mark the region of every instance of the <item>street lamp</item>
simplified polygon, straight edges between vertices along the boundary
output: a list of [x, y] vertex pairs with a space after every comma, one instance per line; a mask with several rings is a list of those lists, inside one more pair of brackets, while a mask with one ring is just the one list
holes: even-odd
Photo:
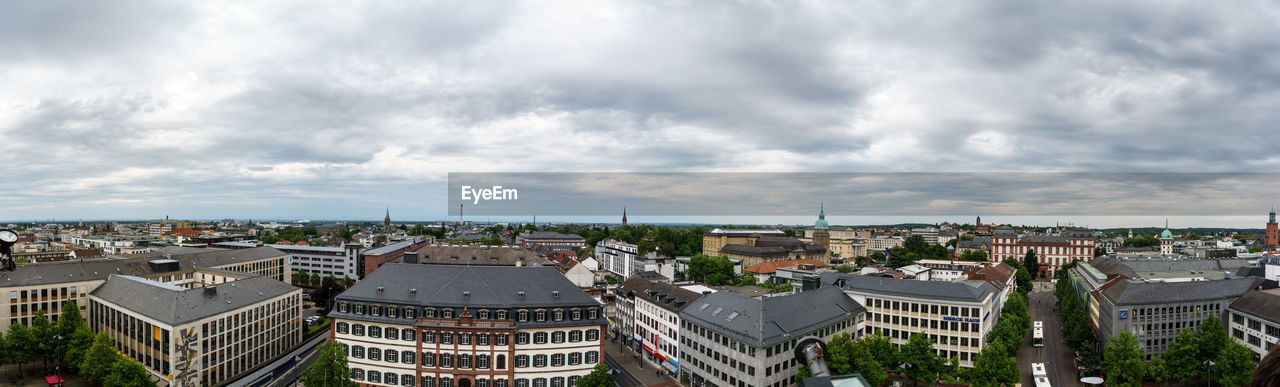
[[1207, 360], [1201, 363], [1205, 365], [1208, 370], [1208, 385], [1212, 387], [1212, 369], [1211, 367], [1216, 364], [1211, 360]]
[[[65, 352], [65, 348], [62, 348], [64, 338], [60, 335], [56, 335], [52, 338], [56, 340], [56, 347], [63, 350], [59, 352]], [[59, 353], [58, 363], [55, 367], [55, 375], [60, 377], [60, 367], [62, 364], [62, 353]]]
[[[903, 363], [899, 366], [902, 370], [902, 375], [907, 378], [906, 372], [913, 367], [913, 365], [909, 363]], [[915, 380], [913, 379], [912, 378], [913, 386], [915, 385]]]

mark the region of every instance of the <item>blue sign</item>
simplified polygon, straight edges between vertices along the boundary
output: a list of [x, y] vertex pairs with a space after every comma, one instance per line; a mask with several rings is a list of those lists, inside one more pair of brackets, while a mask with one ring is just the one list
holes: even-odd
[[1129, 310], [1118, 310], [1118, 318], [1121, 319], [1125, 319], [1129, 318]]
[[980, 322], [982, 321], [976, 318], [972, 318], [954, 317], [945, 316], [941, 318], [945, 321], [967, 322], [974, 323]]

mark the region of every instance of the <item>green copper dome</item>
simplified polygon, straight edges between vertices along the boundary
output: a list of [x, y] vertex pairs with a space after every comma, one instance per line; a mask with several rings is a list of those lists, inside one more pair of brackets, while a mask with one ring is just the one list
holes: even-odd
[[1166, 219], [1166, 228], [1161, 234], [1160, 239], [1173, 239], [1173, 235], [1171, 232], [1168, 228], [1168, 222]]
[[819, 219], [815, 223], [813, 228], [818, 229], [825, 230], [829, 228], [827, 220], [825, 220], [824, 204], [820, 209]]

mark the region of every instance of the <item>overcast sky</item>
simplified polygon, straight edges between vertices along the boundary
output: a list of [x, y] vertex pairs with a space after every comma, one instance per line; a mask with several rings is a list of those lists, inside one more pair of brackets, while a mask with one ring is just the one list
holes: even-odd
[[[446, 178], [448, 172], [596, 171], [786, 172], [985, 172], [989, 171], [1276, 172], [1280, 156], [1280, 5], [1273, 2], [979, 2], [677, 2], [605, 1], [275, 2], [230, 3], [15, 1], [0, 4], [0, 219], [199, 218], [380, 218], [388, 204], [395, 219], [435, 219], [447, 215]], [[1264, 214], [1268, 208], [1252, 200], [1230, 212]]]

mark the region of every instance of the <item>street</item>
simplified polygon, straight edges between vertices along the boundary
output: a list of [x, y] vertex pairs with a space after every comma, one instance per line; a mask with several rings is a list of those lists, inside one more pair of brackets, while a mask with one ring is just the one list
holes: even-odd
[[1061, 318], [1053, 308], [1056, 301], [1053, 291], [1053, 285], [1049, 282], [1036, 282], [1035, 290], [1029, 294], [1029, 314], [1032, 321], [1043, 321], [1044, 347], [1032, 347], [1032, 332], [1029, 328], [1017, 357], [1021, 383], [1025, 386], [1034, 386], [1031, 363], [1045, 363], [1050, 383], [1054, 386], [1084, 386], [1077, 380], [1074, 359], [1074, 351], [1063, 343]]

